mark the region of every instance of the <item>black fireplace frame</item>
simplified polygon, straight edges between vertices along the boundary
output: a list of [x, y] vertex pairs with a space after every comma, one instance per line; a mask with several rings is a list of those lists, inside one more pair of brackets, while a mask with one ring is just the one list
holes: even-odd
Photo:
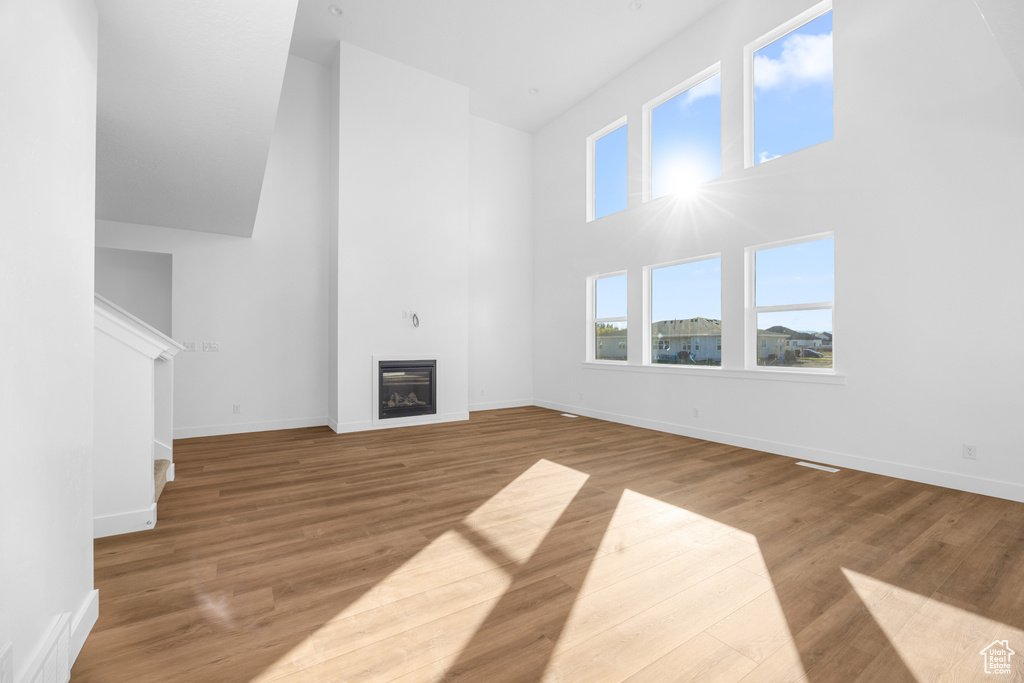
[[[378, 420], [406, 417], [415, 417], [437, 415], [437, 381], [436, 360], [378, 360]], [[429, 370], [430, 376], [430, 393], [428, 405], [424, 406], [408, 406], [386, 407], [384, 403], [387, 397], [387, 391], [384, 385], [384, 373], [403, 370]], [[416, 396], [421, 400], [427, 400], [422, 396]]]

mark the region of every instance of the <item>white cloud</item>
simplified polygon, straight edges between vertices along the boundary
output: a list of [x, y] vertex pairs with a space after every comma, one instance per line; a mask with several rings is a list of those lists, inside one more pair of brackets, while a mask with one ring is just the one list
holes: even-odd
[[833, 70], [833, 37], [830, 33], [820, 35], [792, 34], [784, 39], [781, 56], [777, 59], [755, 54], [754, 61], [754, 84], [757, 89], [764, 90], [780, 87], [787, 87], [795, 89], [815, 84], [831, 81]]
[[758, 163], [763, 163], [770, 160], [780, 157], [782, 155], [774, 154], [767, 152], [761, 152], [758, 157]]
[[687, 90], [685, 100], [685, 105], [690, 105], [695, 101], [704, 97], [711, 96], [719, 96], [721, 91], [721, 82], [720, 73], [708, 78]]

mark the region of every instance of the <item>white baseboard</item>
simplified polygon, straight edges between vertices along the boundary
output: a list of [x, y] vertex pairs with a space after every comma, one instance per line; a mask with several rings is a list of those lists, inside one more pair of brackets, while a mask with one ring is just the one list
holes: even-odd
[[330, 426], [335, 432], [340, 434], [374, 430], [379, 429], [388, 429], [401, 427], [464, 421], [469, 419], [469, 412], [465, 411], [429, 416], [420, 416], [405, 418], [395, 418], [375, 424], [371, 421], [365, 421], [345, 423], [336, 423], [330, 420]]
[[77, 658], [86, 640], [98, 618], [99, 612], [99, 590], [92, 590], [84, 600], [82, 604], [73, 617], [71, 623], [70, 646], [69, 652], [72, 665]]
[[325, 416], [315, 418], [298, 418], [260, 422], [228, 424], [192, 427], [174, 428], [174, 439], [180, 439], [268, 431], [329, 425], [329, 421]]
[[342, 423], [330, 420], [328, 426], [332, 428], [337, 434], [349, 433], [373, 430], [375, 428], [372, 422], [368, 420], [356, 422]]
[[1020, 502], [1024, 502], [1024, 486], [975, 476], [868, 458], [856, 455], [812, 448], [729, 433], [678, 425], [671, 423], [600, 411], [555, 402], [534, 400], [534, 405], [550, 409], [643, 428], [761, 451], [802, 460], [809, 460], [841, 468], [851, 469]]
[[469, 411], [472, 412], [509, 408], [522, 407], [535, 405], [533, 399], [522, 399], [518, 400], [513, 400], [481, 403], [469, 404]]
[[152, 529], [156, 523], [156, 503], [152, 503], [149, 507], [138, 510], [104, 516], [94, 517], [94, 526], [93, 537], [98, 538]]

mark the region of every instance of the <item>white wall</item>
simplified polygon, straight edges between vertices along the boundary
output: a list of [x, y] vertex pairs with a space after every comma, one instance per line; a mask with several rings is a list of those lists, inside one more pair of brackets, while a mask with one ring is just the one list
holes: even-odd
[[[835, 140], [751, 169], [742, 169], [742, 47], [812, 4], [809, 0], [764, 3], [753, 0], [734, 0], [652, 54], [536, 134], [534, 255], [535, 393], [541, 405], [1024, 501], [1024, 458], [1015, 428], [1024, 373], [1010, 341], [1023, 338], [1024, 326], [1017, 295], [1024, 283], [1019, 254], [1024, 244], [1018, 195], [1024, 184], [1024, 99], [1021, 88], [971, 0], [839, 1], [835, 10]], [[742, 367], [743, 247], [830, 230], [836, 234], [836, 369], [848, 379], [842, 386], [585, 367], [586, 277], [627, 268], [629, 272], [630, 348], [641, 348], [642, 266], [720, 251], [723, 257], [724, 363]], [[669, 197], [640, 205], [640, 123], [641, 105], [719, 59], [723, 69], [723, 178], [706, 185], [690, 204]], [[585, 219], [586, 137], [626, 113], [630, 119], [630, 197], [628, 210], [587, 225]], [[951, 352], [948, 341], [964, 329], [982, 331], [990, 341], [983, 352]], [[883, 343], [896, 334], [916, 341], [896, 351]], [[962, 459], [963, 443], [978, 445], [979, 461]]]
[[76, 656], [96, 616], [92, 560], [93, 227], [95, 184], [95, 143], [97, 18], [94, 4], [77, 0], [39, 0], [0, 3], [0, 126], [0, 181], [4, 198], [0, 205], [0, 420], [0, 647], [12, 642], [15, 676], [21, 679], [60, 613], [73, 613], [72, 658]]
[[[376, 378], [373, 355], [410, 356], [438, 360], [437, 420], [465, 419], [468, 415], [468, 237], [469, 137], [468, 92], [466, 88], [341, 42], [338, 75], [338, 130], [339, 152], [337, 248], [337, 310], [331, 310], [331, 325], [336, 328], [338, 374], [331, 376], [331, 390], [337, 397], [337, 412], [330, 415], [330, 425], [340, 432], [372, 428], [373, 409], [372, 390]], [[401, 311], [416, 311], [422, 324], [415, 329]]]
[[471, 411], [531, 404], [533, 399], [532, 345], [524, 342], [533, 336], [532, 201], [532, 135], [476, 117], [470, 117], [469, 258], [469, 400]]
[[[330, 69], [290, 56], [253, 237], [245, 238], [147, 226], [97, 221], [97, 244], [107, 247], [169, 253], [173, 255], [173, 327], [177, 341], [219, 341], [220, 352], [181, 352], [175, 359], [175, 434], [176, 438], [325, 424], [327, 412], [327, 296], [330, 147], [324, 142], [330, 137]], [[239, 415], [232, 412], [234, 403], [242, 406]]]
[[99, 294], [165, 334], [172, 337], [172, 256], [167, 254], [97, 247], [95, 267], [95, 291]]

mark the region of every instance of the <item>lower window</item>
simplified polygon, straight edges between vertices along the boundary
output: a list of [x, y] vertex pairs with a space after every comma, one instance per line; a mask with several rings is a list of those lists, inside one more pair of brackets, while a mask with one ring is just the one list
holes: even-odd
[[756, 331], [754, 363], [758, 366], [779, 367], [789, 369], [833, 369], [834, 255], [834, 238], [821, 236], [776, 246], [754, 249], [753, 270], [754, 296], [753, 321]]
[[627, 277], [625, 273], [595, 277], [593, 294], [594, 298], [593, 324], [594, 344], [594, 360], [626, 361], [628, 357], [627, 320]]
[[650, 268], [651, 364], [720, 366], [722, 361], [721, 347], [722, 335], [721, 308], [721, 257], [715, 256]]

